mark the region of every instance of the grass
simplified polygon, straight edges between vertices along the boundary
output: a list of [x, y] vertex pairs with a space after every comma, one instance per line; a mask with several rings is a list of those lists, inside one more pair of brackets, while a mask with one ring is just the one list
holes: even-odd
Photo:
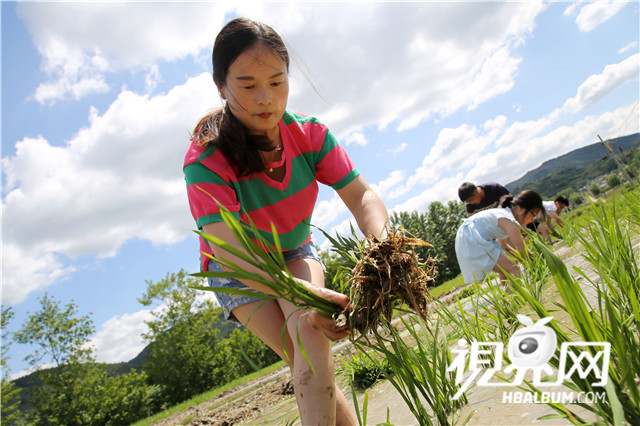
[[286, 365], [283, 360], [278, 362], [246, 376], [234, 380], [222, 386], [217, 387], [158, 413], [146, 419], [137, 422], [132, 426], [146, 426], [167, 418], [174, 414], [182, 412], [201, 403], [205, 402], [216, 397], [223, 392], [251, 381], [266, 375]]
[[437, 297], [442, 294], [447, 293], [451, 291], [460, 286], [464, 285], [464, 281], [461, 273], [458, 276], [434, 288], [430, 289], [430, 293], [433, 297]]
[[346, 383], [351, 383], [356, 389], [361, 391], [369, 388], [379, 381], [386, 378], [386, 376], [392, 374], [392, 370], [387, 359], [377, 356], [371, 352], [363, 352], [359, 350], [348, 359], [341, 358], [341, 363], [336, 369], [336, 373], [343, 378]]

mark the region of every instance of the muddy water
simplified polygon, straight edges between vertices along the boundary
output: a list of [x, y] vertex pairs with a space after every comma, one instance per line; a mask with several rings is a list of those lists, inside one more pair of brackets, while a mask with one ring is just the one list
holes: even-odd
[[[558, 414], [545, 404], [526, 403], [516, 404], [503, 401], [504, 392], [517, 391], [515, 387], [501, 387], [477, 386], [467, 391], [468, 404], [456, 413], [457, 423], [464, 424], [470, 416], [468, 425], [562, 425], [570, 423], [562, 419], [550, 419], [538, 420], [544, 416]], [[401, 396], [388, 381], [382, 381], [368, 390], [368, 402], [366, 424], [374, 425], [388, 421], [396, 425], [416, 425], [417, 421]], [[588, 281], [598, 279], [598, 275], [593, 271], [593, 267], [578, 254], [561, 244], [553, 250], [562, 258], [570, 272], [581, 285], [591, 305], [596, 306], [595, 293]], [[258, 418], [250, 421], [250, 425], [299, 424], [297, 408], [294, 397], [273, 407]], [[545, 307], [550, 310], [554, 308], [551, 301], [562, 301], [554, 284], [550, 284], [544, 290]], [[564, 324], [569, 329], [575, 329], [571, 324], [571, 318], [563, 311], [554, 310], [552, 314], [557, 324]], [[575, 405], [567, 407], [589, 422], [596, 420], [595, 416], [586, 410]], [[362, 413], [364, 394], [360, 393], [357, 397], [359, 407]], [[352, 404], [351, 391], [347, 386], [343, 391]], [[640, 248], [640, 238], [634, 238], [634, 248]], [[575, 270], [574, 266], [586, 273], [586, 279]], [[561, 392], [568, 389], [553, 387], [553, 392]]]

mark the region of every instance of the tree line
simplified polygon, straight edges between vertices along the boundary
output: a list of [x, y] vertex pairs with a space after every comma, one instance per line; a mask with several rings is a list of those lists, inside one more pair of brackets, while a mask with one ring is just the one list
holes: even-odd
[[[237, 327], [221, 319], [221, 309], [194, 287], [201, 286], [202, 282], [182, 271], [170, 274], [158, 282], [147, 281], [146, 292], [137, 300], [145, 307], [155, 307], [143, 337], [149, 348], [139, 369], [113, 374], [106, 364], [97, 363], [89, 341], [96, 330], [89, 315], [79, 316], [77, 305], [72, 301], [65, 305], [46, 293], [40, 300], [40, 309], [28, 317], [11, 339], [13, 343], [32, 345], [37, 349], [25, 359], [34, 367], [44, 364], [53, 364], [53, 368], [41, 369], [29, 376], [30, 385], [22, 390], [8, 379], [6, 372], [7, 352], [10, 343], [2, 342], [2, 419], [4, 424], [65, 425], [115, 425], [130, 424], [206, 391], [279, 361], [278, 356], [244, 327]], [[466, 214], [463, 203], [450, 201], [447, 205], [433, 201], [426, 212], [394, 213], [391, 217], [392, 225], [401, 227], [411, 235], [429, 242], [432, 246], [418, 248], [421, 258], [432, 257], [437, 259], [439, 273], [434, 286], [458, 275], [459, 271], [454, 249], [455, 233]], [[341, 268], [339, 259], [327, 252], [321, 252], [327, 268], [327, 285], [334, 286], [333, 279]], [[2, 336], [13, 315], [11, 308], [2, 307]]]

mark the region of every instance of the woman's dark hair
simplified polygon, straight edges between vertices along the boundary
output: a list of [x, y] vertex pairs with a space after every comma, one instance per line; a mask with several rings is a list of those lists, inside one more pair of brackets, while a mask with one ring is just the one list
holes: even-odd
[[[213, 111], [201, 119], [195, 127], [193, 138], [197, 140], [199, 145], [205, 147], [212, 143], [218, 147], [231, 163], [236, 165], [240, 176], [265, 170], [264, 162], [258, 150], [268, 151], [274, 148], [273, 143], [267, 136], [248, 134], [246, 129], [232, 113], [227, 105]], [[230, 67], [240, 54], [258, 44], [262, 44], [285, 62], [288, 71], [289, 67], [289, 54], [280, 36], [268, 25], [245, 18], [238, 18], [228, 22], [221, 30], [215, 40], [212, 53], [213, 79], [217, 87], [224, 87]]]
[[525, 210], [526, 214], [527, 213], [535, 209], [539, 209], [544, 216], [545, 210], [543, 207], [542, 200], [541, 196], [536, 192], [531, 190], [526, 190], [521, 192], [517, 196], [508, 195], [502, 196], [500, 200], [500, 207], [507, 207], [518, 206]]

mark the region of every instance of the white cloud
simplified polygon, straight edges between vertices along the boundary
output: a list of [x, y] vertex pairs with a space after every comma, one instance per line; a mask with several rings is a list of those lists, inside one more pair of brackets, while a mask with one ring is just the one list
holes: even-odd
[[329, 225], [333, 222], [342, 214], [348, 211], [347, 207], [337, 193], [335, 191], [329, 200], [323, 200], [318, 202], [314, 210], [312, 224], [324, 230]]
[[55, 2], [18, 2], [16, 11], [23, 18], [42, 57], [42, 69], [50, 79], [37, 87], [34, 97], [39, 103], [52, 103], [68, 97], [79, 99], [93, 93], [102, 93], [109, 89], [105, 74], [123, 70], [144, 70], [161, 61], [170, 61], [198, 54], [204, 49], [209, 49], [213, 41], [213, 29], [224, 22], [225, 12], [232, 10], [229, 5], [209, 3], [148, 2], [83, 2], [79, 3]]
[[[108, 74], [121, 70], [144, 71], [150, 89], [161, 77], [153, 71], [159, 63], [183, 58], [190, 55], [197, 58], [208, 56], [215, 34], [230, 11], [269, 23], [282, 34], [294, 56], [290, 107], [321, 117], [341, 139], [349, 138], [348, 143], [367, 144], [361, 132], [367, 125], [382, 128], [397, 120], [399, 130], [410, 129], [433, 115], [447, 115], [463, 108], [472, 108], [512, 88], [520, 60], [511, 53], [533, 30], [536, 18], [545, 8], [542, 2], [448, 3], [341, 3], [339, 15], [333, 3], [265, 4], [258, 2], [238, 4], [180, 3], [31, 3], [18, 3], [18, 12], [24, 19], [42, 56], [43, 68], [50, 78], [37, 89], [35, 97], [38, 101], [51, 103], [63, 97], [80, 98], [90, 93], [108, 90]], [[314, 94], [306, 79], [308, 74], [322, 96]]]
[[[597, 141], [598, 133], [604, 138], [611, 138], [621, 136], [618, 132], [634, 106], [630, 105], [596, 116], [587, 116], [570, 126], [561, 126], [545, 133], [546, 128], [545, 121], [552, 121], [548, 116], [534, 122], [522, 123], [514, 123], [500, 138], [501, 142], [500, 149], [478, 158], [478, 164], [467, 173], [465, 180], [476, 182], [495, 181], [506, 184], [520, 177], [528, 171], [540, 165], [543, 161], [559, 156]], [[637, 122], [634, 129], [629, 129], [630, 133], [638, 132]]]
[[[54, 252], [40, 251], [35, 255], [32, 251], [17, 244], [8, 242], [3, 238], [2, 249], [2, 303], [10, 305], [25, 300], [30, 293], [66, 279], [76, 271], [75, 266], [66, 266]], [[6, 221], [4, 226], [6, 230]]]
[[150, 310], [144, 309], [133, 313], [114, 317], [102, 324], [101, 328], [91, 340], [91, 344], [95, 348], [96, 358], [97, 362], [103, 362], [116, 363], [129, 361], [139, 354], [146, 344], [141, 335], [148, 330], [145, 322], [154, 319]]
[[[414, 189], [425, 188], [418, 194], [394, 206], [391, 211], [426, 211], [431, 202], [438, 201], [457, 200], [457, 188], [464, 181], [483, 183], [489, 181], [495, 181], [506, 184], [520, 177], [528, 171], [538, 166], [544, 161], [550, 159], [595, 142], [599, 133], [605, 139], [621, 136], [619, 132], [631, 112], [635, 108], [635, 104], [596, 116], [587, 116], [570, 126], [562, 126], [545, 133], [555, 121], [558, 115], [556, 110], [536, 121], [524, 122], [516, 122], [499, 133], [495, 133], [496, 129], [502, 129], [503, 118], [499, 117], [486, 123], [485, 128], [493, 129], [494, 133], [481, 135], [475, 127], [463, 125], [455, 129], [443, 129], [435, 145], [422, 164], [432, 164], [434, 159], [441, 159], [445, 162], [463, 159], [460, 164], [444, 166], [441, 171], [422, 166], [408, 180]], [[636, 120], [631, 128], [626, 129], [628, 134], [640, 131], [640, 125]], [[482, 148], [493, 142], [498, 149], [482, 153]], [[449, 172], [461, 170], [453, 176], [440, 176], [445, 170]], [[402, 185], [398, 188], [388, 188], [388, 192], [401, 190]]]
[[406, 179], [406, 172], [399, 170], [393, 170], [387, 178], [381, 181], [376, 184], [372, 184], [371, 186], [375, 193], [383, 199], [393, 199], [403, 194], [401, 182], [402, 184]]
[[345, 145], [348, 146], [354, 144], [359, 146], [363, 146], [363, 147], [368, 145], [368, 141], [365, 136], [364, 133], [360, 132], [356, 132], [351, 134], [345, 138]]
[[461, 171], [475, 165], [482, 153], [495, 139], [497, 130], [491, 128], [504, 119], [499, 117], [489, 124], [489, 132], [483, 133], [475, 126], [464, 124], [456, 128], [446, 128], [441, 130], [435, 143], [422, 161], [422, 165], [416, 169], [413, 175], [408, 178], [403, 189], [397, 191], [401, 193], [407, 192], [415, 187], [429, 185], [441, 179], [443, 173]]
[[182, 168], [191, 128], [217, 98], [209, 74], [203, 74], [171, 89], [167, 94], [149, 98], [125, 90], [102, 116], [92, 109], [89, 127], [82, 129], [63, 146], [55, 146], [43, 138], [25, 138], [17, 143], [15, 155], [1, 159], [6, 179], [2, 206], [3, 220], [3, 298], [10, 303], [19, 303], [32, 291], [45, 286], [74, 272], [62, 259], [91, 255], [102, 257], [114, 256], [125, 241], [135, 238], [144, 239], [156, 244], [171, 244], [186, 238], [193, 225], [189, 213]]
[[567, 112], [576, 112], [580, 111], [599, 100], [628, 81], [637, 80], [640, 70], [640, 54], [636, 53], [619, 63], [607, 65], [601, 74], [592, 75], [585, 80], [578, 89], [576, 96], [567, 100], [562, 109]]
[[545, 8], [541, 2], [513, 3], [394, 3], [388, 2], [340, 3], [340, 14], [335, 13], [336, 4], [330, 3], [297, 3], [295, 19], [290, 19], [291, 8], [287, 5], [275, 4], [255, 10], [239, 8], [239, 12], [271, 24], [280, 31], [294, 53], [300, 57], [322, 97], [315, 94], [308, 83], [295, 75], [306, 75], [294, 64], [292, 68], [293, 87], [288, 104], [294, 109], [318, 116], [343, 140], [369, 126], [381, 129], [397, 122], [397, 130], [406, 130], [435, 115], [447, 115], [464, 108], [475, 108], [479, 104], [512, 88], [519, 60], [512, 52], [533, 30], [536, 17]]
[[431, 185], [416, 195], [414, 195], [407, 200], [394, 206], [390, 211], [397, 212], [409, 212], [416, 211], [423, 212], [427, 211], [431, 202], [436, 201], [445, 202], [449, 200], [457, 200], [457, 188], [463, 181], [461, 172], [451, 177], [443, 178], [436, 181]]
[[577, 9], [579, 9], [576, 19], [576, 23], [580, 31], [587, 32], [591, 31], [610, 19], [624, 7], [629, 2], [617, 0], [600, 0], [592, 2], [576, 3], [572, 4], [565, 10], [565, 14], [570, 16], [575, 14]]
[[632, 41], [620, 49], [618, 51], [619, 54], [622, 54], [637, 47], [638, 45], [638, 41]]

